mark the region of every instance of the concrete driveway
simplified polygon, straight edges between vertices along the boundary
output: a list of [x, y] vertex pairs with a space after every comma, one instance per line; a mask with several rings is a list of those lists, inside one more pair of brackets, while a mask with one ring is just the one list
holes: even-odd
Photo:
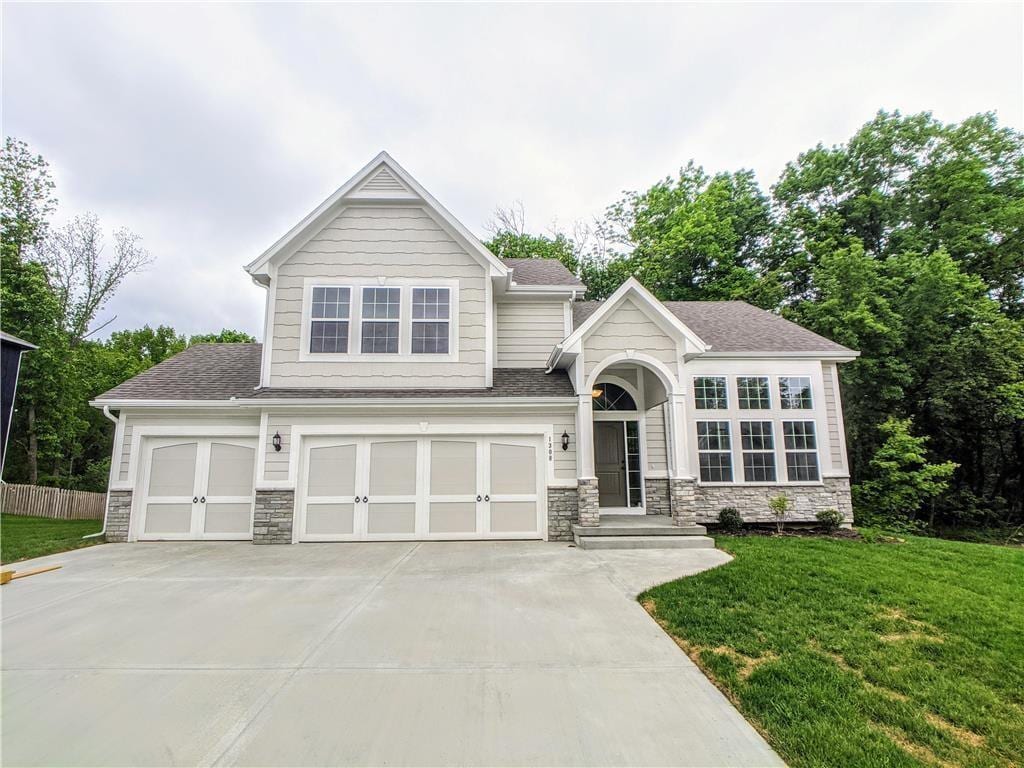
[[256, 547], [246, 543], [176, 543], [103, 546], [33, 561], [63, 563], [63, 569], [2, 587], [2, 757], [4, 765], [779, 765], [778, 757], [638, 605], [632, 596], [646, 586], [720, 564], [728, 557], [715, 550], [586, 552], [555, 543], [471, 542], [338, 544]]

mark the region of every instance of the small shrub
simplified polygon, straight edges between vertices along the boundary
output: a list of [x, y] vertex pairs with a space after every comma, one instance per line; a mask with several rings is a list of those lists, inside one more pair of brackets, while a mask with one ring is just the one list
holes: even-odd
[[769, 508], [776, 520], [777, 530], [781, 534], [784, 529], [784, 520], [791, 507], [791, 502], [784, 493], [770, 499], [768, 503]]
[[743, 520], [738, 510], [734, 507], [725, 507], [720, 510], [718, 517], [718, 523], [721, 530], [727, 532], [736, 532], [741, 530], [743, 526]]
[[816, 518], [825, 531], [829, 533], [835, 532], [844, 521], [841, 513], [835, 509], [826, 509], [816, 513]]

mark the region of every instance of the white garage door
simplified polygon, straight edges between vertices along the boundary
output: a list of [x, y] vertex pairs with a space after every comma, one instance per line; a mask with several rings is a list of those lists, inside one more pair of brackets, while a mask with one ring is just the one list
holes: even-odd
[[256, 440], [228, 438], [197, 439], [179, 438], [160, 438], [146, 442], [141, 513], [137, 534], [139, 539], [251, 539]]
[[304, 441], [298, 533], [304, 541], [430, 539], [543, 538], [544, 511], [542, 501], [543, 459], [540, 438], [439, 436], [435, 437], [390, 436], [369, 438], [315, 437]]

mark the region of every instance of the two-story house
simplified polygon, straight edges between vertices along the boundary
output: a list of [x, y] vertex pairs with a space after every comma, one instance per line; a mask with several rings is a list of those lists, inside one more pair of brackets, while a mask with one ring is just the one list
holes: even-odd
[[94, 400], [116, 424], [105, 526], [108, 540], [179, 539], [250, 539], [257, 543], [415, 539], [566, 539], [599, 527], [603, 515], [656, 515], [689, 533], [730, 505], [751, 522], [771, 520], [767, 500], [784, 492], [794, 504], [790, 520], [811, 522], [821, 509], [836, 508], [852, 521], [837, 365], [858, 354], [770, 313], [740, 302], [660, 302], [632, 278], [604, 302], [585, 301], [585, 286], [556, 260], [498, 258], [385, 152], [380, 154], [245, 269], [267, 295], [263, 344], [195, 345]]

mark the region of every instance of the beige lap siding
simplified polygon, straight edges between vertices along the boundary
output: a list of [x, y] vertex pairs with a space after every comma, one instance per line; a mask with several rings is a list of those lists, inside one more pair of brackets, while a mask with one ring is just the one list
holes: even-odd
[[554, 346], [565, 337], [565, 301], [521, 301], [496, 304], [496, 367], [517, 368], [534, 368], [545, 367]]
[[[492, 434], [504, 424], [511, 428], [526, 424], [551, 425], [554, 454], [554, 475], [559, 480], [574, 480], [576, 476], [576, 447], [575, 412], [571, 406], [563, 412], [521, 410], [513, 413], [506, 411], [486, 413], [449, 414], [432, 416], [391, 414], [387, 415], [351, 415], [327, 414], [300, 416], [288, 413], [270, 414], [268, 418], [265, 471], [264, 481], [268, 483], [287, 482], [292, 449], [292, 426], [350, 425], [354, 427], [399, 425], [408, 426], [410, 434], [420, 434], [419, 423], [425, 421], [433, 427], [441, 424], [458, 425], [478, 425]], [[275, 431], [281, 434], [282, 448], [280, 452], [273, 451], [272, 440]], [[570, 435], [569, 448], [566, 452], [561, 449], [561, 436], [564, 431]]]
[[585, 373], [588, 378], [602, 361], [611, 355], [620, 354], [629, 349], [649, 355], [674, 370], [677, 354], [676, 343], [631, 300], [626, 300], [599, 324], [584, 340]]
[[647, 464], [647, 470], [661, 473], [666, 472], [668, 467], [667, 456], [667, 440], [663, 405], [658, 405], [647, 411], [645, 424], [646, 432], [646, 440], [645, 444]]
[[[469, 388], [485, 386], [485, 308], [487, 300], [485, 268], [441, 228], [423, 209], [412, 207], [363, 207], [347, 209], [280, 266], [276, 278], [271, 371], [271, 387], [392, 387]], [[342, 285], [345, 279], [373, 280], [380, 277], [408, 280], [445, 278], [458, 281], [458, 362], [430, 361], [428, 355], [417, 361], [360, 362], [357, 354], [347, 361], [301, 361], [298, 354], [302, 336], [304, 288], [307, 279], [324, 279]], [[410, 318], [402, 317], [402, 324], [408, 324]], [[351, 317], [350, 322], [357, 324], [359, 318]]]
[[838, 374], [836, 363], [823, 363], [823, 385], [828, 434], [828, 449], [831, 455], [833, 472], [840, 472], [844, 466], [842, 427], [839, 422], [840, 404]]

